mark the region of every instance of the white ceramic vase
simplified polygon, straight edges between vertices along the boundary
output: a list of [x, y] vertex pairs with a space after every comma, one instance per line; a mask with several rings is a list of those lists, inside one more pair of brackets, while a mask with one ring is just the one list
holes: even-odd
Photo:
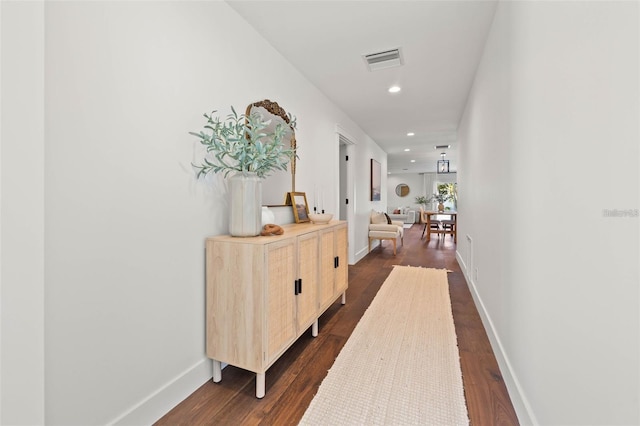
[[262, 189], [261, 191], [262, 180], [255, 173], [248, 172], [244, 173], [238, 173], [229, 178], [230, 203], [229, 234], [236, 237], [247, 237], [256, 236], [260, 234], [262, 227], [261, 221], [262, 217]]
[[262, 226], [266, 225], [267, 224], [274, 224], [275, 222], [275, 215], [273, 211], [268, 208], [268, 206], [262, 206], [262, 211], [261, 216]]

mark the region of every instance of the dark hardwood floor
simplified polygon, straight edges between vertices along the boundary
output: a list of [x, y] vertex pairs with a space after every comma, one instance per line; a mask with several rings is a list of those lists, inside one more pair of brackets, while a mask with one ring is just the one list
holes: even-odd
[[158, 421], [155, 425], [294, 425], [298, 423], [338, 354], [358, 322], [395, 264], [441, 268], [446, 268], [454, 272], [448, 274], [454, 320], [458, 341], [466, 399], [471, 425], [517, 425], [518, 421], [481, 320], [455, 256], [455, 246], [450, 235], [443, 241], [436, 237], [427, 242], [421, 238], [422, 226], [417, 224], [405, 231], [404, 246], [399, 245], [397, 255], [393, 256], [391, 242], [385, 241], [383, 247], [375, 249], [357, 264], [349, 267], [349, 286], [346, 305], [341, 305], [338, 299], [319, 320], [319, 335], [314, 339], [309, 329], [266, 373], [266, 396], [262, 399], [255, 398], [255, 374], [230, 366], [223, 369], [223, 382], [216, 384], [209, 380], [187, 398]]

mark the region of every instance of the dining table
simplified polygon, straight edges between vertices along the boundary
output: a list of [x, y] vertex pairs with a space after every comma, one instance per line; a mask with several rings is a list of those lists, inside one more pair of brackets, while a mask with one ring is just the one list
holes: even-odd
[[[435, 233], [439, 235], [452, 235], [455, 243], [457, 243], [457, 211], [449, 210], [440, 211], [434, 210], [436, 211], [429, 210], [422, 213], [426, 219], [426, 240], [429, 241], [431, 233]], [[450, 228], [445, 228], [444, 226], [440, 226], [436, 229], [431, 229], [432, 221], [438, 221], [441, 225], [443, 220], [444, 220], [446, 224], [451, 224]], [[440, 216], [447, 216], [449, 219], [441, 219]]]

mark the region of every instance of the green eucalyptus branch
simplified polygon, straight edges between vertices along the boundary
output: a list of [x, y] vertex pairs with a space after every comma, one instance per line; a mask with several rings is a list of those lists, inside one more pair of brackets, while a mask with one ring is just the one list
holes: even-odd
[[416, 196], [415, 199], [415, 203], [418, 204], [422, 205], [426, 205], [428, 201], [426, 197], [427, 196], [421, 195], [423, 196]]
[[227, 116], [224, 122], [218, 117], [214, 117], [215, 111], [210, 114], [203, 114], [207, 121], [204, 127], [204, 131], [188, 133], [198, 138], [212, 158], [204, 158], [201, 164], [193, 164], [194, 168], [198, 170], [197, 177], [201, 177], [209, 173], [223, 173], [226, 178], [229, 173], [236, 172], [244, 173], [254, 172], [262, 179], [275, 170], [287, 170], [287, 165], [296, 154], [294, 149], [284, 144], [288, 129], [292, 131], [296, 128], [296, 119], [288, 114], [289, 124], [278, 123], [272, 132], [268, 132], [267, 128], [272, 120], [264, 120], [262, 116], [256, 112], [246, 115], [238, 115], [235, 109], [231, 106], [232, 113]]

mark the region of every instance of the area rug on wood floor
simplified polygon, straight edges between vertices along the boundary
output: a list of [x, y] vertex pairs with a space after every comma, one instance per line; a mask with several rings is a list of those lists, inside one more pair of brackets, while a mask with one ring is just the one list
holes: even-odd
[[300, 422], [301, 425], [468, 425], [469, 421], [465, 402], [457, 342], [453, 321], [446, 270], [430, 269], [418, 267], [395, 266], [341, 351]]

